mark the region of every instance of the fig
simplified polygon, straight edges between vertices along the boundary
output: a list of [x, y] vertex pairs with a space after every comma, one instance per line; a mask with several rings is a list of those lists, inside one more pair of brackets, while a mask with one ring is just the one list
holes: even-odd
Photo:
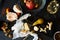
[[34, 9], [35, 5], [32, 1], [27, 1], [26, 3], [26, 7], [31, 10], [32, 9]]

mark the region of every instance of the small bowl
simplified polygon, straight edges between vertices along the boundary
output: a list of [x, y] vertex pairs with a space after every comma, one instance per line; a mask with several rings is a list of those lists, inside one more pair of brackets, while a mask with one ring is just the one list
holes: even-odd
[[60, 40], [60, 31], [57, 31], [54, 35], [54, 37], [53, 35], [54, 40]]
[[37, 12], [44, 8], [45, 4], [46, 4], [46, 0], [38, 0], [39, 6], [38, 8], [30, 10], [28, 9], [27, 8], [24, 2], [24, 0], [19, 0], [18, 2], [18, 6], [19, 4], [22, 8], [24, 12], [25, 9], [25, 11], [32, 12]]

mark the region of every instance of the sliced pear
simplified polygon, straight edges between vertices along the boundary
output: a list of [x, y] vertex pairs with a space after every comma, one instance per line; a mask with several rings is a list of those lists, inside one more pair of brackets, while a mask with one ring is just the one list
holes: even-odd
[[43, 24], [44, 20], [43, 22], [43, 19], [39, 19], [37, 20], [33, 23], [33, 27], [34, 25]]
[[29, 27], [27, 23], [24, 23], [24, 29], [28, 31], [29, 29], [30, 31]]
[[14, 12], [18, 13], [22, 13], [21, 7], [20, 9], [18, 6], [19, 5], [14, 5], [13, 8]]

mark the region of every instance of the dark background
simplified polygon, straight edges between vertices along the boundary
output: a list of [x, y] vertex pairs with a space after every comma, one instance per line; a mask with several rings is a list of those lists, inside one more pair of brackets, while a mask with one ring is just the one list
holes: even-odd
[[[32, 17], [29, 18], [31, 19], [28, 18], [29, 21], [33, 21], [40, 17], [44, 19], [46, 21], [44, 22], [52, 21], [53, 22], [53, 26], [51, 31], [47, 31], [47, 34], [43, 33], [41, 33], [37, 32], [39, 36], [39, 38], [42, 38], [44, 40], [53, 40], [53, 36], [56, 31], [60, 31], [60, 5], [58, 11], [56, 14], [52, 15], [48, 13], [46, 9], [48, 5], [52, 0], [46, 0], [46, 3], [43, 9], [38, 12], [32, 12], [31, 11]], [[6, 21], [4, 22], [8, 23], [10, 29], [11, 27], [15, 22], [10, 22], [6, 20], [6, 16], [5, 11], [4, 9], [8, 7], [12, 9], [13, 5], [17, 3], [18, 3], [19, 0], [0, 0], [0, 22], [2, 21]], [[13, 40], [9, 38], [3, 35], [5, 34], [1, 31], [0, 34], [0, 40]], [[24, 15], [27, 11], [28, 10], [23, 10], [23, 13], [24, 11]], [[17, 38], [19, 39], [15, 39], [18, 40], [22, 40], [24, 38]], [[60, 0], [57, 0], [59, 4], [60, 4]], [[22, 10], [23, 8], [22, 6]], [[12, 24], [11, 25], [11, 23], [12, 23]], [[0, 24], [0, 25], [1, 25], [2, 24]], [[29, 40], [29, 39], [28, 38], [28, 40]], [[31, 39], [30, 38], [30, 40], [31, 40]]]

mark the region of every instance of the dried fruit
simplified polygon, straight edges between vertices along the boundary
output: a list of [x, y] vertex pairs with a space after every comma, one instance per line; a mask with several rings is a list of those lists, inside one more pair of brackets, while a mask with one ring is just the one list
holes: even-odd
[[26, 3], [26, 7], [31, 10], [32, 9], [34, 9], [35, 5], [32, 1], [27, 1]]
[[24, 23], [24, 29], [26, 30], [30, 30], [28, 24], [26, 23]]

